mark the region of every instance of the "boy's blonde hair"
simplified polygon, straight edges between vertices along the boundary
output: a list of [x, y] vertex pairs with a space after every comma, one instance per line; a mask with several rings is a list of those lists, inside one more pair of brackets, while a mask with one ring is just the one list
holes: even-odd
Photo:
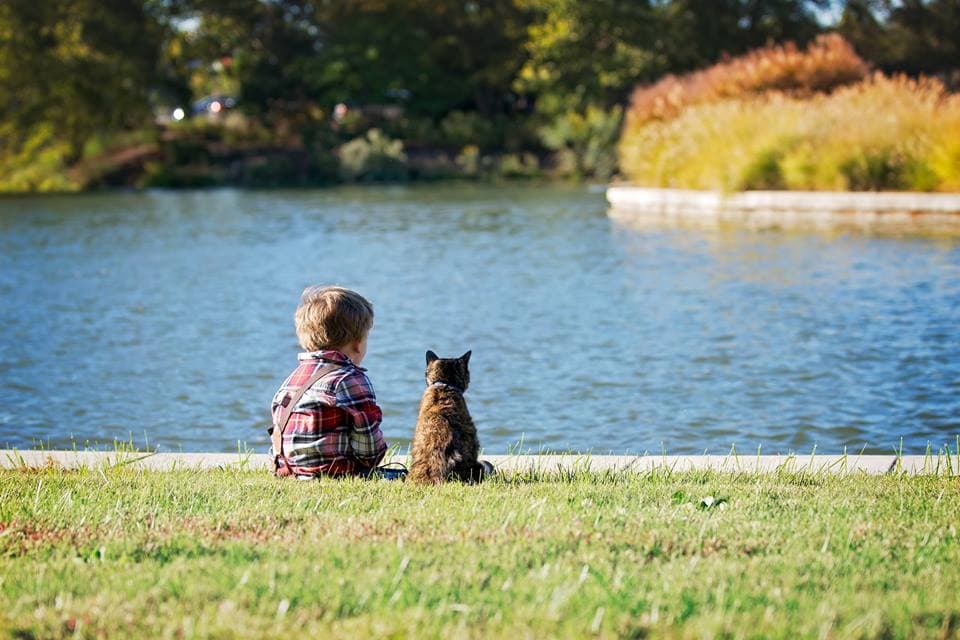
[[374, 314], [372, 304], [356, 292], [338, 286], [312, 286], [306, 288], [301, 295], [301, 301], [295, 313], [295, 326], [299, 342], [302, 348], [309, 352], [340, 348], [362, 339], [373, 325]]

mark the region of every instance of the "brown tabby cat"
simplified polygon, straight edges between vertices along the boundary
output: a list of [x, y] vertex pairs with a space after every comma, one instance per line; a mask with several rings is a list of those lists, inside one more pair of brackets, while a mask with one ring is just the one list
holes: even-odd
[[470, 378], [468, 367], [471, 351], [466, 352], [461, 358], [441, 359], [433, 351], [426, 351], [426, 376], [427, 388], [422, 398], [412, 445], [412, 463], [408, 479], [421, 484], [438, 484], [452, 477], [466, 481], [479, 481], [493, 469], [489, 464], [478, 462], [479, 443], [476, 429], [467, 407], [463, 394], [467, 388]]

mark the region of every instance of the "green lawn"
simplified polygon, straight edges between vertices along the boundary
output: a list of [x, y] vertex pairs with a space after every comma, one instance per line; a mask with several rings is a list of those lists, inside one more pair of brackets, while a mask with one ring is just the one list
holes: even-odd
[[504, 477], [480, 486], [450, 485], [429, 489], [388, 481], [281, 481], [253, 471], [138, 471], [122, 468], [81, 471], [1, 471], [0, 480], [0, 635], [17, 638], [78, 637], [510, 637], [818, 637], [956, 637], [960, 632], [960, 481], [957, 477], [839, 476], [806, 473], [741, 475], [708, 472]]

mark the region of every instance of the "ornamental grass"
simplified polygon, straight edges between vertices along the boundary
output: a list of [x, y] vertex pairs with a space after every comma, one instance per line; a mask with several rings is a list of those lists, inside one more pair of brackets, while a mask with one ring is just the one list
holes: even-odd
[[640, 87], [634, 91], [627, 117], [627, 129], [638, 127], [651, 120], [671, 119], [689, 106], [773, 91], [802, 95], [828, 91], [864, 79], [869, 73], [868, 66], [842, 37], [832, 34], [819, 37], [802, 52], [792, 43], [759, 49], [740, 57], [722, 62], [706, 69], [679, 77], [668, 75], [653, 85]]
[[[631, 182], [643, 186], [730, 191], [768, 189], [852, 191], [880, 190], [933, 191], [960, 191], [960, 96], [949, 93], [939, 81], [925, 78], [887, 77], [877, 73], [856, 83], [833, 87], [830, 93], [819, 89], [827, 85], [811, 83], [804, 88], [752, 90], [733, 95], [715, 90], [710, 93], [686, 93], [673, 112], [648, 110], [648, 99], [635, 103], [619, 145], [621, 171]], [[822, 78], [810, 70], [806, 77]], [[754, 53], [743, 60], [760, 59]], [[725, 68], [734, 68], [738, 65], [727, 62]]]

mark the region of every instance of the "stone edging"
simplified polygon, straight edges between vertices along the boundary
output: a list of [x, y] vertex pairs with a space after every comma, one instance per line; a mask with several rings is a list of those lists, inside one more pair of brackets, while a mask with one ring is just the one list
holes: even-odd
[[[895, 455], [803, 455], [725, 456], [713, 455], [667, 456], [647, 455], [641, 456], [587, 455], [566, 454], [562, 455], [483, 455], [501, 471], [534, 471], [548, 473], [625, 471], [642, 472], [664, 469], [680, 471], [709, 470], [724, 472], [768, 473], [780, 470], [837, 473], [863, 473], [876, 475], [898, 470], [898, 459]], [[151, 470], [241, 468], [267, 471], [268, 457], [263, 454], [110, 452], [80, 451], [0, 450], [0, 469], [52, 467], [57, 468], [95, 468], [107, 466], [123, 466]], [[949, 470], [944, 457], [902, 456], [899, 460], [899, 469], [910, 474], [945, 473]], [[960, 474], [960, 458], [955, 455], [950, 460], [949, 473]], [[408, 456], [395, 456], [392, 461], [408, 464]]]
[[658, 223], [668, 222], [709, 226], [731, 223], [757, 228], [856, 228], [901, 231], [922, 231], [960, 233], [960, 193], [872, 192], [749, 191], [727, 194], [712, 191], [648, 188], [625, 185], [612, 185], [606, 191], [611, 218], [630, 224]]

